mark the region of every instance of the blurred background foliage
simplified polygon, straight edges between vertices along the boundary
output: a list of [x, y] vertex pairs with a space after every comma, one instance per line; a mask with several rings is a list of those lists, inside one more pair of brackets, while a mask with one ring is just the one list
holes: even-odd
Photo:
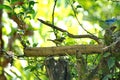
[[[53, 29], [41, 23], [37, 20], [39, 18], [49, 22], [52, 23], [52, 14], [54, 2], [56, 0], [4, 0], [4, 3], [0, 5], [0, 9], [3, 9], [2, 22], [2, 33], [3, 33], [2, 37], [4, 41], [4, 50], [7, 51], [13, 51], [15, 56], [21, 55], [24, 54], [23, 47], [20, 40], [24, 40], [30, 48], [31, 47], [40, 47], [55, 46], [55, 44], [47, 39], [55, 39], [56, 37], [53, 31]], [[112, 25], [116, 25], [119, 30], [120, 26], [120, 1], [116, 0], [57, 0], [57, 4], [55, 8], [54, 19], [54, 25], [56, 25], [61, 28], [64, 29], [73, 34], [87, 34], [87, 32], [83, 30], [83, 29], [78, 23], [75, 17], [75, 14], [76, 14], [79, 20], [83, 27], [91, 33], [101, 38], [102, 43], [103, 41], [104, 30], [110, 26], [106, 26], [105, 20], [115, 18], [117, 18], [117, 21]], [[7, 80], [49, 80], [47, 76], [45, 67], [44, 65], [44, 61], [45, 57], [39, 57], [35, 58], [31, 57], [21, 57], [19, 58], [15, 57], [14, 60], [13, 66], [9, 66], [5, 68], [5, 73], [7, 77]], [[68, 45], [93, 44], [97, 44], [96, 42], [90, 39], [77, 39], [69, 38], [66, 34], [59, 32], [58, 31], [58, 35], [66, 38], [62, 46]], [[74, 68], [75, 64], [76, 61], [75, 56], [69, 56], [65, 57], [70, 61], [71, 72], [72, 76], [72, 80], [77, 80], [78, 75], [76, 75], [77, 73], [76, 69]], [[92, 69], [95, 65], [99, 63], [99, 57], [96, 58], [97, 55], [86, 55], [83, 57], [88, 57], [87, 62], [89, 66], [88, 68]], [[24, 23], [24, 27], [20, 28], [19, 21], [18, 24], [15, 17], [18, 17], [20, 21]], [[21, 37], [16, 37], [16, 33], [20, 33]], [[113, 59], [111, 64], [109, 61], [109, 65], [114, 65]], [[74, 7], [75, 13], [72, 8], [71, 5]], [[96, 61], [94, 64], [92, 62]], [[108, 79], [103, 79], [106, 80]]]

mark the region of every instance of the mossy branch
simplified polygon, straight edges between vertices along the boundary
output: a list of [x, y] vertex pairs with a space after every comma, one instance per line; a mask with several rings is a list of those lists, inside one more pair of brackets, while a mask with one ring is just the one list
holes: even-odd
[[25, 56], [32, 57], [40, 57], [55, 56], [61, 56], [70, 55], [74, 55], [77, 53], [75, 52], [79, 50], [81, 53], [91, 54], [98, 53], [103, 53], [101, 52], [106, 51], [108, 50], [103, 48], [105, 47], [101, 45], [75, 45], [73, 46], [66, 46], [52, 47], [35, 47], [31, 48], [33, 47], [29, 48], [25, 48], [24, 51]]

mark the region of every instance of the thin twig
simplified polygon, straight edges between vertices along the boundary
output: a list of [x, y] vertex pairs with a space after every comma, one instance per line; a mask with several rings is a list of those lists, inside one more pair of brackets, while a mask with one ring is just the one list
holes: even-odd
[[96, 36], [91, 33], [85, 29], [81, 23], [80, 22], [76, 14], [76, 12], [73, 6], [69, 0], [66, 1], [69, 1], [70, 4], [74, 13], [74, 15], [78, 23], [82, 28], [82, 29], [88, 33], [89, 34], [96, 37]]
[[52, 14], [52, 23], [54, 26], [54, 13], [57, 1], [58, 0], [54, 0], [54, 4]]
[[88, 31], [84, 28], [80, 22], [77, 17], [76, 12], [73, 6], [69, 0], [66, 1], [69, 1], [70, 4], [74, 13], [74, 15], [78, 23], [83, 29], [84, 30], [88, 33], [94, 35]]
[[[54, 14], [57, 1], [58, 0], [54, 0], [54, 3], [52, 15], [52, 25], [54, 25]], [[56, 31], [57, 30], [53, 28], [53, 31], [57, 39], [58, 36]], [[56, 46], [58, 46], [57, 43]]]
[[100, 44], [99, 40], [96, 36], [90, 35], [74, 35], [65, 30], [58, 27], [47, 22], [41, 19], [38, 19], [40, 22], [52, 28], [59, 30], [59, 31], [67, 33], [69, 37], [74, 38], [89, 38], [94, 40], [99, 44]]
[[45, 21], [41, 19], [38, 19], [40, 22], [52, 28], [54, 28], [62, 32], [67, 32], [67, 31], [60, 28], [54, 25], [52, 25], [52, 24]]

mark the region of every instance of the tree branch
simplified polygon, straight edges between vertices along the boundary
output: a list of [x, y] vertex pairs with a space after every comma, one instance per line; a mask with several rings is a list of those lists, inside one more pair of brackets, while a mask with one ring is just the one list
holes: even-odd
[[90, 38], [94, 40], [99, 44], [100, 44], [98, 37], [97, 37], [93, 35], [74, 35], [65, 30], [62, 29], [58, 27], [47, 22], [41, 19], [38, 19], [40, 22], [50, 27], [58, 30], [62, 32], [66, 32], [67, 33], [69, 37], [74, 38]]
[[40, 57], [54, 56], [61, 56], [70, 55], [74, 55], [77, 53], [75, 52], [79, 50], [81, 53], [91, 54], [96, 53], [102, 53], [103, 51], [107, 51], [107, 49], [103, 49], [104, 46], [100, 45], [75, 45], [73, 46], [66, 46], [52, 47], [39, 47], [29, 48], [25, 48], [24, 51], [25, 56], [32, 57], [37, 57], [42, 56]]

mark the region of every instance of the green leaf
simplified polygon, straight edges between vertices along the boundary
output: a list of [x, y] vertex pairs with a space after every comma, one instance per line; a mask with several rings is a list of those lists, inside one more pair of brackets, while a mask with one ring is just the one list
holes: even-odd
[[28, 18], [31, 19], [31, 16], [25, 16], [24, 19]]
[[34, 14], [35, 13], [34, 9], [30, 8], [26, 11], [26, 14]]
[[32, 71], [36, 70], [36, 66], [33, 66], [30, 71]]
[[30, 65], [26, 67], [25, 66], [24, 70], [29, 70], [34, 66], [30, 66]]
[[107, 57], [110, 56], [110, 53], [108, 52], [104, 54], [103, 57]]
[[10, 0], [6, 0], [9, 2], [10, 2]]
[[81, 5], [77, 5], [77, 8], [82, 8], [82, 6]]
[[115, 57], [110, 57], [108, 60], [107, 64], [108, 64], [109, 69], [111, 69], [115, 64]]
[[12, 8], [10, 6], [6, 5], [4, 5], [0, 4], [0, 9], [5, 9], [10, 12], [11, 12]]
[[24, 15], [24, 12], [21, 12], [17, 14], [20, 16]]
[[33, 47], [36, 47], [38, 44], [39, 43], [33, 43]]
[[38, 2], [30, 1], [29, 2], [29, 7], [32, 6], [34, 6], [35, 2], [36, 3]]
[[109, 74], [105, 76], [102, 80], [108, 80], [112, 77], [111, 74]]
[[78, 2], [81, 6], [82, 7], [87, 10], [88, 9], [91, 7], [94, 1], [90, 0], [77, 0]]
[[108, 80], [108, 77], [106, 76], [101, 80]]

